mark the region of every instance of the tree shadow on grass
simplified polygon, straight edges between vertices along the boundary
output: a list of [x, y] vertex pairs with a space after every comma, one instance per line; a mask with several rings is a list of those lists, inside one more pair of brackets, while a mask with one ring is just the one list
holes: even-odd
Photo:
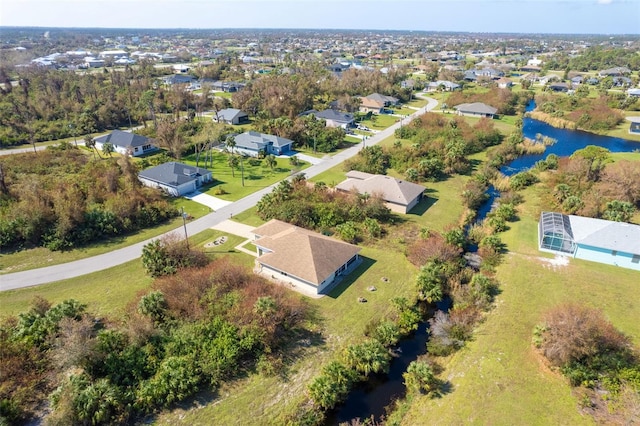
[[342, 280], [338, 283], [327, 293], [324, 295], [331, 298], [336, 299], [341, 296], [343, 292], [347, 289], [358, 279], [370, 268], [376, 263], [376, 260], [360, 255], [361, 262], [355, 269], [346, 276], [342, 277]]

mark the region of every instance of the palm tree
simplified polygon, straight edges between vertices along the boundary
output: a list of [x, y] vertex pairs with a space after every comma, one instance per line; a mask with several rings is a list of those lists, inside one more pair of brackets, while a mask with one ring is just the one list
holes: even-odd
[[277, 161], [274, 155], [272, 154], [270, 154], [265, 157], [265, 162], [267, 164], [273, 173], [274, 170], [275, 165], [276, 167]]
[[102, 150], [105, 155], [109, 155], [109, 157], [112, 157], [112, 154], [115, 150], [113, 144], [109, 143], [110, 142], [105, 142], [103, 145]]
[[234, 153], [234, 149], [236, 146], [236, 142], [234, 137], [232, 136], [231, 136], [226, 139], [226, 147], [230, 149], [231, 151], [231, 155], [235, 154]]
[[228, 159], [228, 164], [231, 168], [232, 172], [232, 176], [235, 177], [235, 175], [234, 171], [239, 165], [239, 161], [238, 157], [234, 156], [230, 156]]
[[95, 161], [96, 157], [96, 151], [95, 147], [96, 145], [95, 140], [90, 136], [92, 135], [87, 134], [84, 138], [84, 140], [85, 146], [91, 149], [93, 153], [94, 159]]

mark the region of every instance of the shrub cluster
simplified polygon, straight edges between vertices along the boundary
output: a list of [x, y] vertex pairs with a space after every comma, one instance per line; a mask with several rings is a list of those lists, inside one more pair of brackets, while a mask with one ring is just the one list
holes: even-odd
[[52, 411], [46, 420], [53, 424], [123, 424], [132, 422], [141, 415], [178, 402], [202, 388], [215, 389], [223, 382], [254, 366], [267, 353], [274, 358], [285, 341], [306, 317], [306, 309], [301, 300], [280, 287], [268, 285], [259, 277], [223, 259], [215, 261], [207, 267], [188, 269], [156, 281], [153, 290], [131, 304], [127, 322], [121, 325], [96, 318], [87, 313], [84, 306], [74, 301], [67, 301], [53, 307], [40, 301], [28, 312], [0, 325], [0, 349], [3, 358], [3, 373], [0, 379], [0, 419], [12, 423], [28, 417], [42, 403], [48, 392]]
[[3, 157], [1, 166], [4, 173], [5, 191], [0, 197], [0, 248], [19, 248], [27, 245], [44, 246], [52, 250], [61, 250], [84, 245], [102, 239], [155, 225], [177, 215], [177, 211], [155, 190], [143, 187], [138, 180], [136, 167], [125, 157], [92, 162], [87, 155], [77, 148], [69, 146], [62, 150], [47, 150], [36, 154], [20, 154]]
[[629, 338], [621, 333], [605, 318], [601, 311], [573, 303], [569, 303], [554, 307], [546, 314], [543, 322], [534, 329], [534, 344], [551, 364], [559, 369], [569, 380], [572, 386], [581, 386], [592, 389], [599, 389], [610, 394], [610, 399], [616, 400], [626, 386], [637, 396], [630, 401], [640, 402], [640, 366], [640, 362]]

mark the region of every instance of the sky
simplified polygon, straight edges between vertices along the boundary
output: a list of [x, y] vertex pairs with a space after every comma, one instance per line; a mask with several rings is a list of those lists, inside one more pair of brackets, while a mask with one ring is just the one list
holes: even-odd
[[480, 32], [591, 34], [640, 34], [640, 0], [0, 0], [0, 26], [139, 28], [282, 28], [349, 29]]

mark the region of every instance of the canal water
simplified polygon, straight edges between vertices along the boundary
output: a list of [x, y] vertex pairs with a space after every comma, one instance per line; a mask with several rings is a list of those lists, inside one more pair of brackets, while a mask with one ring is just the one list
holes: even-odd
[[[373, 416], [377, 422], [385, 413], [385, 408], [395, 400], [404, 396], [405, 390], [402, 375], [406, 370], [410, 362], [416, 360], [418, 356], [426, 353], [426, 344], [428, 340], [428, 322], [423, 322], [412, 336], [400, 342], [398, 351], [399, 356], [391, 361], [389, 375], [380, 374], [373, 376], [365, 383], [360, 384], [351, 391], [346, 401], [335, 410], [328, 414], [327, 425], [333, 425], [359, 418], [363, 420]], [[519, 157], [501, 168], [501, 172], [508, 176], [531, 168], [536, 162], [544, 159], [552, 153], [561, 157], [570, 156], [577, 150], [593, 145], [605, 148], [612, 152], [629, 152], [640, 151], [640, 143], [623, 139], [593, 134], [577, 130], [559, 129], [535, 119], [523, 118], [523, 135], [534, 140], [538, 133], [558, 140], [555, 144], [547, 147], [544, 153]], [[477, 221], [486, 217], [500, 193], [491, 185], [488, 191], [489, 197], [478, 210]], [[452, 301], [448, 298], [438, 309], [447, 311]], [[533, 101], [527, 108], [528, 112], [536, 107]]]
[[[327, 415], [326, 425], [336, 425], [342, 422], [348, 422], [358, 418], [362, 420], [369, 419], [372, 415], [377, 422], [385, 415], [385, 408], [399, 398], [404, 397], [406, 391], [402, 375], [407, 369], [409, 364], [417, 359], [419, 355], [425, 354], [428, 337], [428, 323], [425, 321], [420, 323], [418, 329], [409, 337], [399, 342], [395, 352], [397, 356], [392, 359], [388, 374], [378, 374], [371, 376], [367, 382], [358, 383], [349, 394], [345, 402]], [[451, 308], [452, 300], [448, 297], [436, 304], [436, 309], [446, 312]], [[425, 313], [428, 318], [432, 317], [435, 310]]]

